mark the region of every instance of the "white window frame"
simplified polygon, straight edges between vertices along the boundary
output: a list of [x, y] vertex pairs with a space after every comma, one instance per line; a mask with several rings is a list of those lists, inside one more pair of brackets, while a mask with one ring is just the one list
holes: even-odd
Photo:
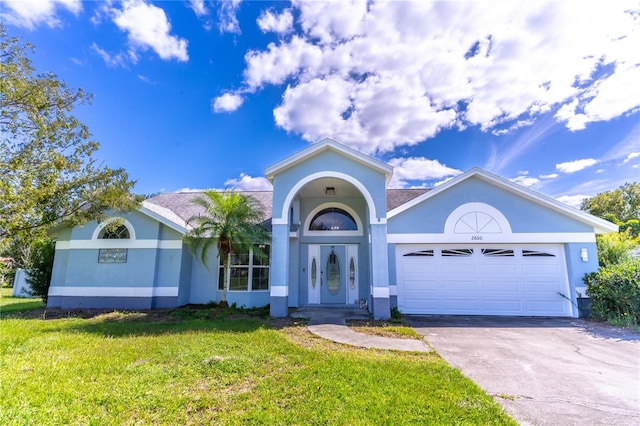
[[[358, 214], [350, 207], [342, 203], [334, 202], [328, 202], [319, 205], [310, 212], [307, 216], [304, 223], [303, 232], [302, 230], [304, 236], [363, 236], [363, 227], [362, 222]], [[309, 230], [312, 221], [316, 214], [323, 210], [330, 208], [335, 208], [343, 210], [351, 215], [355, 222], [358, 230], [352, 230], [348, 231], [344, 230]]]
[[[247, 290], [242, 290], [230, 289], [229, 284], [230, 286], [231, 277], [228, 273], [224, 285], [227, 292], [241, 293], [252, 292], [270, 292], [269, 270], [271, 261], [269, 260], [269, 264], [265, 265], [253, 265], [254, 257], [254, 250], [252, 246], [249, 252], [249, 264], [229, 265], [229, 271], [234, 268], [248, 269], [247, 280]], [[253, 275], [254, 269], [267, 269], [267, 289], [252, 290]], [[219, 260], [218, 275], [218, 284], [217, 291], [223, 291], [225, 290], [220, 288], [220, 271], [225, 267]], [[229, 254], [228, 262], [230, 263], [231, 259], [231, 254]], [[270, 244], [266, 244], [264, 245], [270, 248]], [[244, 252], [239, 255], [245, 254]]]

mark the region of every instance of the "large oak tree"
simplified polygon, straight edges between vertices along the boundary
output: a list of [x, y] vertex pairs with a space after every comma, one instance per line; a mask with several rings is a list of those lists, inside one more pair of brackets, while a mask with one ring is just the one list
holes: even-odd
[[10, 239], [42, 236], [49, 227], [63, 225], [72, 225], [101, 218], [106, 209], [129, 210], [138, 205], [141, 199], [130, 192], [134, 184], [123, 169], [113, 169], [105, 166], [93, 156], [100, 145], [91, 138], [88, 128], [72, 114], [76, 106], [90, 102], [91, 96], [81, 89], [73, 89], [50, 72], [37, 73], [28, 55], [34, 51], [33, 45], [7, 35], [6, 28], [0, 23], [0, 247]]

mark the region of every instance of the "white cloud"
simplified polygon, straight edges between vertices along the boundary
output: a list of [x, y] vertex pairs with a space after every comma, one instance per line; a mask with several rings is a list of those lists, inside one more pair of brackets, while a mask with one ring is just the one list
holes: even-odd
[[122, 3], [122, 9], [112, 8], [109, 11], [115, 24], [127, 34], [130, 47], [129, 54], [132, 60], [136, 62], [138, 51], [144, 51], [150, 48], [163, 60], [175, 59], [182, 62], [188, 61], [187, 40], [170, 34], [171, 30], [171, 25], [164, 10], [143, 0], [128, 0]]
[[640, 152], [633, 152], [629, 154], [628, 154], [626, 158], [623, 160], [623, 164], [625, 164], [634, 159], [640, 157]]
[[574, 173], [593, 166], [598, 163], [598, 160], [591, 158], [583, 159], [560, 163], [556, 164], [556, 169], [560, 172], [569, 174]]
[[420, 181], [436, 179], [441, 179], [447, 177], [452, 177], [462, 173], [460, 170], [454, 169], [442, 164], [436, 160], [433, 160], [422, 157], [412, 157], [408, 158], [393, 158], [387, 163], [394, 167], [393, 175], [389, 185], [390, 188], [404, 188], [409, 186], [409, 181]]
[[196, 15], [196, 16], [200, 17], [208, 15], [209, 12], [205, 5], [205, 4], [204, 0], [189, 0], [189, 7], [193, 10]]
[[207, 190], [208, 189], [200, 188], [194, 188], [187, 187], [179, 189], [175, 192], [182, 193], [188, 193], [203, 192]]
[[559, 177], [559, 174], [555, 173], [550, 173], [552, 174], [543, 175], [539, 175], [540, 179], [554, 179]]
[[555, 199], [557, 200], [575, 208], [580, 208], [582, 201], [587, 198], [591, 197], [587, 195], [564, 195], [557, 198]]
[[278, 15], [271, 10], [262, 11], [264, 12], [258, 17], [257, 22], [258, 26], [264, 33], [269, 32], [274, 32], [278, 34], [285, 34], [291, 31], [293, 26], [293, 16], [290, 9], [286, 9]]
[[218, 26], [221, 33], [231, 33], [240, 34], [241, 32], [238, 20], [236, 14], [242, 1], [243, 0], [220, 0], [216, 2], [219, 6], [218, 15], [219, 20], [218, 22]]
[[66, 9], [77, 16], [82, 10], [82, 4], [80, 0], [2, 0], [0, 3], [0, 20], [8, 24], [24, 28], [28, 30], [34, 30], [39, 24], [44, 24], [50, 27], [55, 27], [60, 25], [60, 20], [57, 15], [58, 8]]
[[91, 46], [91, 49], [101, 57], [107, 66], [111, 67], [124, 66], [126, 65], [127, 59], [122, 53], [119, 53], [114, 55], [110, 54], [101, 48], [94, 42]]
[[241, 173], [239, 178], [231, 179], [225, 181], [224, 185], [231, 188], [242, 191], [269, 191], [273, 189], [272, 185], [267, 178], [263, 177], [252, 177], [243, 173]]
[[511, 181], [522, 186], [527, 187], [537, 187], [540, 185], [541, 181], [537, 178], [525, 175], [521, 175], [511, 179], [509, 180]]
[[[586, 2], [578, 7], [572, 2], [549, 1], [500, 3], [500, 7], [487, 7], [486, 2], [373, 2], [355, 0], [336, 2], [312, 2], [294, 1], [292, 5], [297, 33], [263, 49], [247, 52], [244, 76], [247, 93], [259, 90], [266, 85], [288, 85], [274, 113], [277, 125], [312, 142], [330, 134], [345, 143], [369, 153], [389, 151], [399, 146], [419, 143], [446, 128], [475, 126], [501, 135], [533, 124], [541, 114], [553, 112], [556, 120], [576, 131], [594, 121], [607, 120], [640, 108], [640, 85], [632, 83], [640, 80], [640, 31], [631, 10], [638, 6], [624, 2]], [[266, 29], [276, 25], [266, 18], [270, 12], [264, 12], [258, 24]], [[527, 147], [526, 140], [509, 155], [520, 155]], [[506, 161], [496, 157], [496, 166]], [[304, 116], [314, 114], [312, 120]]]
[[241, 106], [243, 102], [243, 98], [239, 95], [231, 93], [226, 93], [214, 99], [213, 104], [212, 102], [213, 111], [218, 113], [221, 112], [231, 112], [237, 110]]

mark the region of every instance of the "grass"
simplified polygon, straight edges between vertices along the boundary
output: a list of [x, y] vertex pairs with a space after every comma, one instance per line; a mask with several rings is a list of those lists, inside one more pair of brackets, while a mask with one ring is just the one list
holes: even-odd
[[354, 331], [365, 334], [387, 337], [407, 339], [412, 339], [423, 340], [423, 337], [416, 331], [412, 327], [395, 323], [390, 323], [386, 321], [374, 320], [350, 320], [346, 323]]
[[43, 308], [44, 304], [41, 299], [23, 298], [17, 298], [11, 297], [12, 292], [12, 288], [6, 287], [0, 288], [0, 314], [3, 314], [13, 312], [27, 311], [32, 309]]
[[374, 424], [515, 424], [492, 398], [435, 354], [404, 353], [350, 347], [327, 341], [310, 334], [302, 321], [265, 319], [262, 312], [240, 312], [209, 307], [205, 309], [184, 308], [172, 311], [83, 313], [68, 313], [48, 310], [43, 320], [43, 309], [5, 314], [0, 318], [0, 425], [25, 424], [222, 424], [316, 425], [335, 424], [363, 425]]

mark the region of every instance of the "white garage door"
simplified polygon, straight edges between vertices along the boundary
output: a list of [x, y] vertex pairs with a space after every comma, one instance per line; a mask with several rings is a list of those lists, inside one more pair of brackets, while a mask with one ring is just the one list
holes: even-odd
[[567, 273], [562, 245], [454, 245], [398, 245], [396, 251], [398, 306], [401, 312], [409, 314], [454, 314], [487, 315], [553, 316], [572, 316], [571, 304], [563, 295], [569, 296]]

